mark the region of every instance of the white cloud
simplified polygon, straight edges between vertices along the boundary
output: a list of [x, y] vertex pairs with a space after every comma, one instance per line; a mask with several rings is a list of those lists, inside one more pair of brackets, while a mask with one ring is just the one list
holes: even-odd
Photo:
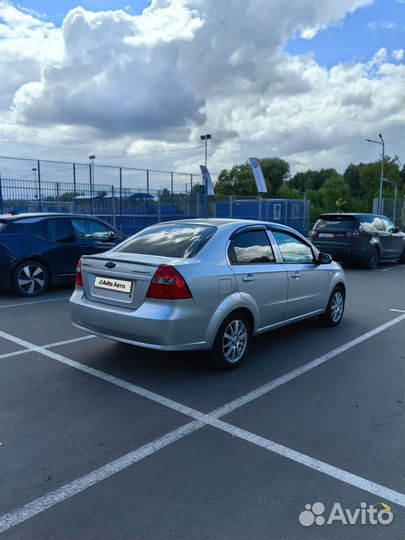
[[386, 30], [396, 30], [400, 29], [400, 25], [398, 23], [391, 21], [370, 21], [366, 25], [368, 29], [373, 31], [380, 28]]
[[395, 60], [399, 61], [403, 59], [404, 57], [405, 52], [404, 49], [397, 49], [392, 52], [392, 58]]
[[[199, 134], [209, 132], [214, 136], [210, 144], [210, 167], [215, 171], [243, 161], [251, 154], [261, 157], [275, 154], [291, 162], [295, 168], [336, 167], [341, 170], [349, 163], [376, 158], [363, 139], [383, 131], [389, 154], [403, 155], [403, 105], [404, 65], [390, 62], [386, 48], [379, 49], [369, 62], [338, 65], [328, 69], [317, 64], [312, 55], [290, 56], [282, 49], [289, 38], [305, 34], [308, 40], [319, 30], [342, 20], [346, 14], [368, 4], [370, 0], [295, 0], [293, 10], [282, 0], [156, 0], [140, 15], [134, 16], [123, 10], [93, 13], [80, 8], [73, 9], [65, 18], [62, 30], [0, 0], [0, 16], [6, 20], [0, 27], [0, 53], [0, 68], [11, 75], [0, 79], [3, 88], [0, 111], [8, 126], [0, 128], [0, 137], [45, 145], [40, 155], [45, 158], [46, 144], [66, 147], [66, 153], [52, 151], [52, 156], [84, 158], [74, 154], [79, 146], [92, 147], [99, 158], [123, 151], [121, 162], [146, 159], [155, 148], [157, 158], [176, 155], [176, 149], [199, 144]], [[179, 169], [198, 170], [199, 158], [179, 156], [170, 161]], [[403, 59], [404, 50], [392, 52], [393, 60]]]

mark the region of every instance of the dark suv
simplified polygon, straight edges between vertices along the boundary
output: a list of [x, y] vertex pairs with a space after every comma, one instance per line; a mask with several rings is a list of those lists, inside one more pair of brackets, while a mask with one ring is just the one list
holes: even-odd
[[44, 292], [50, 283], [55, 284], [74, 282], [76, 264], [82, 255], [102, 252], [110, 249], [123, 240], [124, 236], [102, 220], [84, 215], [52, 214], [19, 214], [17, 215], [0, 215], [0, 288], [11, 288], [18, 294], [22, 296], [35, 296]]
[[332, 214], [322, 214], [314, 226], [311, 236], [311, 241], [320, 251], [328, 253], [337, 261], [358, 262], [370, 269], [376, 268], [380, 260], [397, 260], [403, 264], [405, 255], [405, 234], [385, 216], [370, 214], [344, 213], [334, 213]]

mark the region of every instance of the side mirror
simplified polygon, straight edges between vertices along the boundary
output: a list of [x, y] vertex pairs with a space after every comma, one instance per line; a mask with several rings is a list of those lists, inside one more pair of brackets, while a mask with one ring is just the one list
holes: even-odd
[[318, 264], [328, 264], [332, 263], [332, 256], [327, 253], [320, 252], [318, 256]]
[[392, 228], [391, 229], [390, 227], [389, 232], [394, 234], [400, 232], [400, 228], [398, 227], [394, 227]]

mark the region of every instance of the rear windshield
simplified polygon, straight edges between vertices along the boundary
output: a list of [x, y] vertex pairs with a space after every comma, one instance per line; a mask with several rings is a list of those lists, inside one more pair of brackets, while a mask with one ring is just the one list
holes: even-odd
[[354, 216], [324, 216], [316, 222], [314, 226], [314, 231], [343, 231], [352, 230], [358, 227], [358, 222]]
[[145, 229], [138, 233], [118, 247], [115, 251], [130, 253], [143, 254], [170, 257], [188, 258], [195, 256], [202, 247], [216, 231], [216, 227], [203, 225], [181, 224], [167, 224]]
[[35, 235], [44, 236], [44, 220], [40, 218], [23, 218], [25, 219], [13, 220], [5, 220], [0, 223], [0, 230], [5, 233], [24, 234], [28, 234]]

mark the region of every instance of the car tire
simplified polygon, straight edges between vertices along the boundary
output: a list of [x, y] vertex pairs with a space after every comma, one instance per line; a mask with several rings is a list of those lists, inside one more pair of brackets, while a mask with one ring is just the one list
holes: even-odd
[[251, 325], [246, 315], [240, 312], [234, 312], [229, 315], [222, 323], [218, 330], [214, 343], [212, 351], [212, 359], [215, 367], [222, 370], [231, 370], [241, 365], [246, 356], [249, 347], [251, 335]]
[[379, 263], [380, 256], [379, 249], [375, 246], [373, 246], [365, 263], [366, 268], [372, 270], [376, 269]]
[[336, 286], [333, 290], [330, 296], [325, 312], [319, 316], [319, 321], [322, 326], [326, 326], [331, 327], [337, 326], [341, 321], [343, 316], [345, 305], [345, 292], [342, 286]]
[[18, 296], [31, 297], [39, 295], [45, 292], [49, 284], [49, 273], [46, 267], [41, 262], [33, 260], [26, 260], [17, 265], [12, 274], [11, 281], [12, 289]]
[[405, 264], [405, 247], [400, 257], [398, 260], [398, 263], [401, 264]]

